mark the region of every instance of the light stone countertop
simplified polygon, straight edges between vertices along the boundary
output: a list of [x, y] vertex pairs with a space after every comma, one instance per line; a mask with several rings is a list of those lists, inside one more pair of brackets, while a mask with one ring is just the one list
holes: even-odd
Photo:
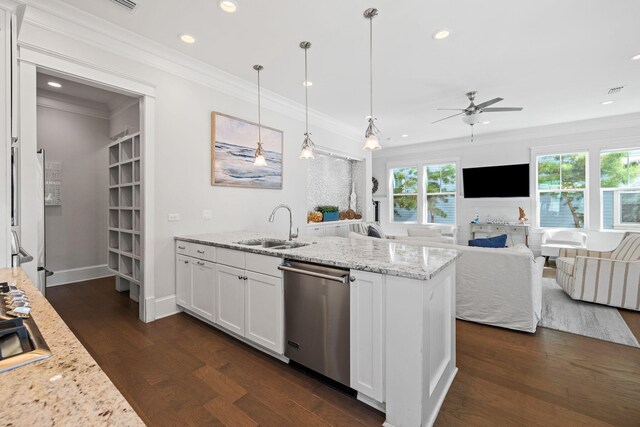
[[284, 257], [290, 259], [366, 271], [383, 274], [422, 280], [429, 280], [457, 259], [461, 254], [453, 249], [433, 248], [396, 242], [384, 239], [377, 240], [334, 237], [318, 237], [304, 236], [294, 240], [298, 242], [310, 243], [309, 246], [283, 250], [264, 248], [260, 246], [250, 246], [238, 244], [237, 241], [254, 239], [273, 238], [286, 240], [288, 236], [281, 234], [247, 231], [235, 231], [210, 234], [183, 236], [176, 236], [174, 239], [195, 243], [245, 251], [259, 254]]
[[45, 298], [37, 289], [21, 268], [14, 269], [0, 269], [0, 282], [7, 282], [25, 291], [30, 300], [33, 317], [52, 354], [49, 358], [14, 369], [0, 374], [0, 388], [4, 402], [0, 406], [0, 424], [8, 426], [49, 426], [53, 425], [74, 426], [143, 426], [144, 424], [129, 404]]

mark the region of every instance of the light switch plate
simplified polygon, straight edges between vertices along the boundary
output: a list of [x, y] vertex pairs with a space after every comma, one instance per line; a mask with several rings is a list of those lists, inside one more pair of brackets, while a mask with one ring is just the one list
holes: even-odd
[[168, 220], [171, 221], [179, 221], [180, 219], [180, 214], [175, 213], [173, 214], [169, 214], [168, 216]]
[[203, 219], [207, 220], [211, 220], [212, 218], [212, 211], [208, 209], [204, 209], [202, 212], [202, 215]]

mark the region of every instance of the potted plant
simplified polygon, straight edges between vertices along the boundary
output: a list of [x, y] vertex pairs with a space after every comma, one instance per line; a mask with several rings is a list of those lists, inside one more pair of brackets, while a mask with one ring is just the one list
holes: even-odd
[[337, 206], [318, 206], [316, 210], [322, 213], [323, 217], [323, 222], [330, 221], [335, 221], [339, 220], [339, 210]]

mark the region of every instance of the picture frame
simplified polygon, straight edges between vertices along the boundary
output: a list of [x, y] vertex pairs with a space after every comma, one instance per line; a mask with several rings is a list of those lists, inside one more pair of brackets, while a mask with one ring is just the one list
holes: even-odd
[[258, 124], [250, 121], [217, 112], [211, 112], [211, 186], [218, 186], [248, 188], [271, 189], [281, 190], [283, 186], [283, 150], [284, 132], [280, 130], [266, 126], [261, 126], [261, 137], [267, 166], [254, 166], [254, 162], [258, 139]]

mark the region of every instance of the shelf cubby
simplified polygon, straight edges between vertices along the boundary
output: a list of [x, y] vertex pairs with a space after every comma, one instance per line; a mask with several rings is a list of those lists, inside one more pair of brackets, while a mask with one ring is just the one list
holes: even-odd
[[133, 207], [139, 209], [141, 206], [141, 192], [140, 185], [135, 185], [133, 191], [134, 195], [133, 200]]
[[120, 213], [120, 227], [118, 227], [122, 230], [129, 230], [133, 231], [133, 218], [132, 211], [130, 210], [121, 210]]
[[119, 147], [117, 144], [110, 147], [109, 148], [109, 165], [114, 165], [118, 163], [119, 161]]
[[126, 276], [131, 277], [132, 277], [133, 271], [133, 258], [129, 256], [123, 255], [121, 253], [120, 258], [120, 267], [119, 271]]
[[109, 228], [119, 228], [119, 211], [116, 209], [110, 209], [109, 212]]
[[133, 254], [133, 234], [124, 232], [120, 232], [120, 251], [125, 253], [129, 253]]
[[113, 270], [118, 271], [119, 267], [119, 261], [118, 263], [119, 258], [119, 254], [116, 252], [109, 251], [108, 261], [108, 265], [109, 269]]
[[140, 164], [140, 160], [136, 160], [133, 164], [133, 179], [135, 183], [140, 182], [140, 175], [141, 177], [140, 171], [141, 173]]
[[133, 146], [132, 139], [129, 139], [124, 141], [120, 143], [121, 151], [121, 162], [125, 162], [131, 160], [133, 157]]
[[140, 260], [136, 259], [134, 259], [133, 274], [133, 278], [138, 281], [140, 280], [141, 271], [141, 267]]
[[119, 188], [113, 188], [109, 189], [109, 206], [117, 208], [119, 205]]
[[120, 184], [131, 184], [133, 181], [133, 165], [130, 161], [129, 163], [122, 164], [120, 167]]
[[119, 207], [122, 208], [129, 208], [133, 207], [133, 190], [131, 186], [124, 186], [120, 188], [120, 203]]
[[133, 230], [136, 232], [140, 233], [141, 231], [141, 215], [139, 210], [134, 210], [133, 213]]
[[138, 234], [134, 234], [133, 237], [133, 254], [138, 257], [141, 256], [141, 236]]
[[119, 175], [119, 167], [116, 165], [109, 168], [109, 185], [111, 186], [115, 186], [120, 184]]
[[119, 240], [118, 236], [119, 234], [118, 232], [113, 230], [109, 230], [109, 249], [119, 250]]
[[139, 158], [140, 156], [140, 136], [138, 135], [133, 137], [133, 154], [134, 158]]

